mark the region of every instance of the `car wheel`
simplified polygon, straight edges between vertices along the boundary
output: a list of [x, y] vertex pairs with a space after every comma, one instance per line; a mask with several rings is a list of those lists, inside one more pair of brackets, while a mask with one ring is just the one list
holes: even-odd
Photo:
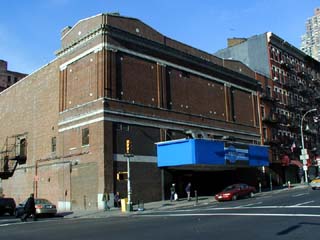
[[252, 192], [250, 192], [249, 197], [252, 198], [254, 197], [254, 193]]
[[20, 215], [18, 211], [15, 211], [14, 214], [15, 217], [18, 218], [20, 217]]
[[237, 195], [233, 195], [232, 198], [233, 201], [237, 200]]
[[316, 187], [312, 187], [312, 190], [316, 190]]

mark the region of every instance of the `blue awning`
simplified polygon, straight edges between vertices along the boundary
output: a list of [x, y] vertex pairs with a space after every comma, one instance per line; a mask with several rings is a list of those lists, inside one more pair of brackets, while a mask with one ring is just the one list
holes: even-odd
[[177, 140], [156, 143], [157, 145], [157, 149], [158, 167], [182, 166], [185, 165], [200, 165], [239, 166], [248, 166], [252, 167], [265, 166], [269, 165], [269, 150], [268, 146], [254, 145], [213, 140], [195, 139], [181, 139]]

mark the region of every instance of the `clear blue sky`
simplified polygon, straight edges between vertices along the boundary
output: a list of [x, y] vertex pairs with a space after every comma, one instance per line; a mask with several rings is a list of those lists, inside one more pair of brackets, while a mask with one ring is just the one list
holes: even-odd
[[301, 36], [305, 31], [305, 23], [308, 17], [312, 16], [315, 8], [320, 6], [320, 0], [203, 0], [1, 0], [0, 29], [0, 59], [8, 61], [8, 70], [30, 73], [51, 61], [55, 58], [54, 52], [60, 48], [60, 31], [67, 25], [72, 26], [80, 20], [100, 13], [117, 12], [124, 16], [138, 18], [161, 33], [169, 37], [210, 53], [226, 47], [227, 38], [238, 37], [246, 37], [271, 31], [295, 46], [299, 48]]

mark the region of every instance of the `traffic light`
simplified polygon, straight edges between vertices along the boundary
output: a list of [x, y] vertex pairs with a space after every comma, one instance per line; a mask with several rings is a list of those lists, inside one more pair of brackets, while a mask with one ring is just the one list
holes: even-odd
[[128, 178], [128, 173], [126, 172], [118, 172], [117, 175], [117, 180], [119, 181], [123, 180], [127, 180]]
[[132, 143], [130, 139], [126, 139], [125, 146], [125, 153], [128, 154], [132, 154]]

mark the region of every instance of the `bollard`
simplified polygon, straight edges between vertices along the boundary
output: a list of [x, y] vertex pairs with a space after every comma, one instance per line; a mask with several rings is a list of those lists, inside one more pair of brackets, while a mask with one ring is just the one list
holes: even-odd
[[195, 203], [197, 206], [198, 202], [198, 199], [197, 190], [194, 191], [195, 197], [195, 201], [196, 199]]
[[262, 191], [262, 188], [261, 190], [262, 186], [260, 181], [259, 183], [259, 193], [263, 192]]
[[83, 196], [84, 209], [85, 209], [86, 211], [87, 207], [86, 195]]
[[291, 187], [291, 183], [292, 182], [288, 181], [288, 189], [292, 188]]

